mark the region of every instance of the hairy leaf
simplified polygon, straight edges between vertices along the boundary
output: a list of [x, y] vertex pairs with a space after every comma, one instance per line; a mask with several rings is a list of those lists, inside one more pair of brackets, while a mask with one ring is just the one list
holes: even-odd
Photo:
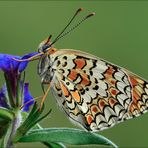
[[109, 145], [114, 147], [118, 147], [115, 144], [106, 138], [102, 136], [95, 133], [90, 132], [78, 129], [66, 128], [45, 128], [47, 129], [43, 129], [33, 130], [31, 131], [25, 136], [20, 139], [19, 138], [19, 142], [46, 142], [51, 143], [49, 142], [56, 143], [60, 142], [62, 143], [74, 145], [87, 145], [92, 144], [105, 145]]

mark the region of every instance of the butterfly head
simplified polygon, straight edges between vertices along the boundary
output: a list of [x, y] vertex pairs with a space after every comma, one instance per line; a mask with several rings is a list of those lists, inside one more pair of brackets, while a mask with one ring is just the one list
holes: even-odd
[[50, 51], [48, 50], [52, 47], [52, 43], [50, 42], [51, 36], [50, 34], [50, 36], [39, 44], [38, 48], [38, 52], [41, 52], [46, 53], [48, 51]]

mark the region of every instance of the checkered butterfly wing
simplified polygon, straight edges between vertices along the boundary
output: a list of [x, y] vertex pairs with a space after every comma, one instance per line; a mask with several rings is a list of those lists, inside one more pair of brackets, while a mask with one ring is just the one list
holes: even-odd
[[52, 70], [53, 74], [51, 84], [51, 89], [59, 105], [64, 111], [72, 121], [81, 125], [88, 130], [96, 131], [105, 129], [125, 120], [139, 115], [147, 111], [148, 90], [148, 86], [147, 82], [123, 68], [117, 66], [84, 52], [72, 50], [63, 50], [65, 49], [54, 52], [56, 53], [50, 55], [50, 60], [51, 66], [50, 73]]

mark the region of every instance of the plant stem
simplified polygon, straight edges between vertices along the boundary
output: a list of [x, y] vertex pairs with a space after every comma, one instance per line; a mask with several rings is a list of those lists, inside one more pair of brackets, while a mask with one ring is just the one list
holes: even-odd
[[14, 112], [15, 116], [13, 120], [11, 121], [8, 129], [4, 138], [3, 139], [1, 147], [8, 148], [13, 148], [13, 137], [16, 132], [16, 131], [20, 124], [20, 120], [21, 118], [20, 113], [18, 109], [17, 108]]
[[9, 141], [11, 141], [10, 138], [12, 136], [10, 136], [12, 132], [12, 124], [13, 120], [9, 125], [8, 129], [4, 137], [3, 138], [1, 145], [1, 148], [6, 148], [11, 147], [9, 148], [13, 147], [11, 142]]

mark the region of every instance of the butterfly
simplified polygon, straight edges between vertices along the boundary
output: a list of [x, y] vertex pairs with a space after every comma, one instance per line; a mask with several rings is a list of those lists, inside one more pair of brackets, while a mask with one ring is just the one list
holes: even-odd
[[124, 68], [120, 67], [102, 59], [88, 53], [82, 51], [70, 49], [62, 49], [58, 50], [52, 46], [55, 42], [78, 26], [82, 22], [95, 14], [91, 13], [69, 31], [65, 33], [64, 32], [75, 17], [82, 9], [78, 9], [74, 16], [69, 23], [52, 43], [50, 41], [51, 36], [47, 39], [42, 42], [39, 46], [39, 51], [40, 57], [38, 65], [38, 73], [41, 78], [41, 83], [49, 85], [48, 90], [45, 94], [43, 100], [45, 99], [49, 90], [54, 95], [57, 102], [59, 106], [73, 122], [78, 124], [90, 131], [98, 131], [106, 129], [115, 125], [116, 124], [131, 118], [136, 117], [148, 111], [148, 82]]

